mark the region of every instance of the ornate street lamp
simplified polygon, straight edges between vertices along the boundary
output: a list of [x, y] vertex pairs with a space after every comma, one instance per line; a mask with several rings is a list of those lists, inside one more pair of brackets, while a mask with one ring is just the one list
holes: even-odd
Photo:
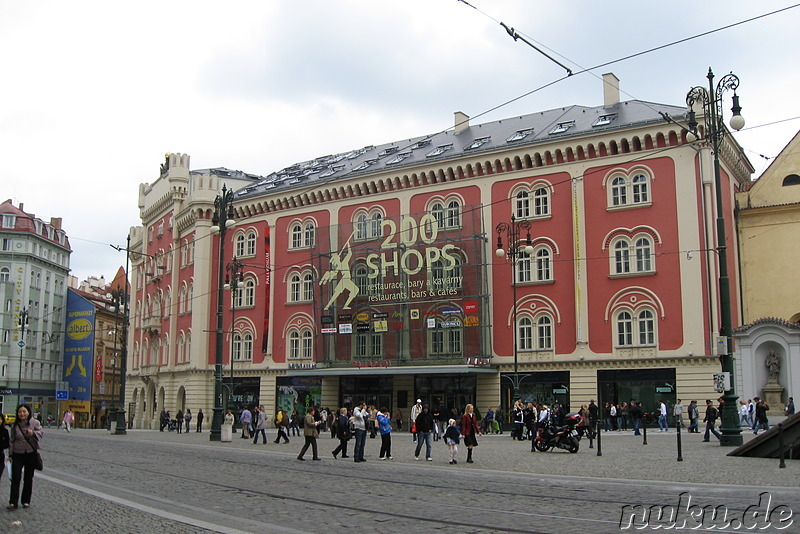
[[[513, 314], [513, 343], [514, 371], [512, 381], [515, 397], [518, 393], [521, 381], [529, 375], [520, 376], [518, 370], [518, 335], [517, 312], [517, 273], [519, 261], [523, 258], [533, 256], [533, 250], [530, 233], [531, 223], [527, 221], [516, 221], [512, 214], [510, 223], [502, 222], [496, 225], [497, 241], [497, 248], [495, 253], [498, 258], [506, 257], [512, 268]], [[508, 245], [507, 250], [503, 248], [503, 234], [505, 234]], [[522, 231], [526, 232], [525, 242], [521, 242]]]
[[217, 196], [214, 203], [215, 209], [213, 214], [211, 232], [219, 235], [218, 277], [217, 284], [217, 307], [216, 340], [215, 378], [213, 415], [209, 441], [221, 441], [221, 430], [223, 419], [223, 387], [222, 380], [223, 358], [223, 318], [224, 278], [225, 265], [224, 261], [225, 239], [227, 230], [235, 226], [233, 206], [233, 192], [223, 185], [221, 195]]
[[[710, 141], [713, 153], [717, 219], [717, 250], [719, 270], [720, 328], [719, 333], [725, 340], [725, 354], [720, 355], [722, 371], [731, 374], [731, 388], [722, 395], [725, 408], [722, 415], [722, 437], [719, 442], [723, 446], [738, 446], [743, 443], [737, 407], [738, 397], [735, 392], [734, 363], [731, 348], [732, 323], [731, 316], [730, 285], [728, 274], [726, 236], [721, 185], [719, 156], [720, 144], [727, 131], [723, 121], [722, 96], [725, 91], [733, 90], [731, 128], [738, 131], [745, 125], [736, 91], [739, 85], [739, 78], [732, 73], [723, 77], [715, 87], [713, 73], [710, 67], [707, 75], [708, 89], [699, 86], [691, 89], [685, 98], [688, 108], [687, 123], [690, 133], [686, 135], [689, 142], [694, 142], [704, 134], [706, 141]], [[698, 125], [693, 107], [696, 103], [702, 105], [705, 131], [700, 134], [697, 129]]]
[[[228, 399], [228, 407], [233, 410], [234, 394], [235, 389], [234, 380], [234, 363], [235, 333], [234, 329], [235, 325], [235, 313], [236, 307], [240, 305], [239, 298], [239, 287], [243, 279], [242, 269], [245, 265], [234, 256], [233, 260], [226, 266], [226, 270], [230, 273], [230, 276], [226, 275], [224, 289], [232, 291], [231, 330], [230, 376], [229, 392]], [[238, 348], [241, 350], [241, 343]], [[237, 432], [234, 427], [233, 432]]]
[[123, 316], [122, 321], [122, 343], [120, 359], [120, 388], [118, 404], [118, 408], [116, 414], [116, 424], [115, 435], [125, 435], [127, 431], [125, 404], [125, 394], [127, 363], [127, 348], [128, 336], [129, 314], [128, 276], [130, 252], [130, 235], [128, 233], [126, 247], [126, 257], [125, 276], [122, 303]]
[[20, 347], [20, 352], [18, 373], [17, 394], [17, 405], [21, 404], [23, 397], [21, 393], [22, 390], [21, 385], [21, 381], [23, 362], [24, 350], [26, 345], [25, 340], [25, 331], [29, 324], [29, 312], [27, 307], [24, 307], [20, 313], [18, 321], [18, 324], [21, 330], [21, 338], [17, 345]]

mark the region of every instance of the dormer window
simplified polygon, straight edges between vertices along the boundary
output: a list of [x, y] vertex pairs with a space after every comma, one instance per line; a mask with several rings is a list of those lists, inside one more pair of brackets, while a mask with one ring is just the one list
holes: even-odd
[[614, 121], [617, 115], [615, 114], [606, 114], [608, 115], [603, 115], [598, 118], [592, 125], [592, 127], [596, 127], [603, 126], [607, 125]]
[[482, 146], [487, 143], [490, 139], [490, 136], [486, 136], [481, 138], [475, 139], [472, 143], [467, 146], [466, 146], [464, 150], [473, 150], [478, 148]]
[[426, 154], [426, 158], [438, 156], [449, 150], [453, 148], [452, 142], [451, 144], [441, 145]]
[[550, 135], [560, 134], [567, 131], [575, 125], [575, 121], [568, 121], [559, 123], [553, 128], [549, 131]]
[[3, 228], [15, 228], [16, 221], [16, 217], [17, 216], [13, 215], [4, 214], [3, 217]]
[[514, 134], [506, 139], [506, 142], [514, 142], [522, 140], [534, 132], [534, 128], [525, 129], [519, 130]]

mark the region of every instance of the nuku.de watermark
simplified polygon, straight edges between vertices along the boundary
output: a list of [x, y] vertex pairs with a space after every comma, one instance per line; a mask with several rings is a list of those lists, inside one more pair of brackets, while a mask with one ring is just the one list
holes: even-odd
[[758, 502], [747, 507], [742, 511], [729, 510], [727, 506], [710, 504], [703, 506], [692, 503], [692, 496], [687, 491], [678, 495], [678, 503], [674, 505], [624, 505], [621, 510], [619, 526], [621, 530], [635, 529], [640, 530], [647, 529], [686, 530], [705, 529], [753, 531], [769, 528], [777, 530], [788, 529], [794, 522], [792, 509], [786, 504], [773, 504], [771, 495], [767, 492], [759, 493]]

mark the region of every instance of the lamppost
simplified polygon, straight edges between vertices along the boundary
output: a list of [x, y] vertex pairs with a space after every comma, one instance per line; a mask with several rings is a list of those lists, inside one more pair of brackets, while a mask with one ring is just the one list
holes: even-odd
[[116, 435], [126, 435], [127, 431], [126, 416], [126, 412], [124, 407], [125, 397], [127, 362], [128, 329], [129, 317], [128, 272], [129, 268], [130, 248], [130, 234], [128, 234], [126, 245], [126, 261], [124, 286], [122, 298], [122, 307], [123, 311], [122, 326], [122, 343], [120, 359], [120, 388], [118, 404], [116, 416]]
[[[111, 291], [112, 303], [114, 307], [115, 318], [114, 339], [112, 362], [113, 367], [112, 376], [112, 386], [110, 396], [112, 403], [115, 397], [116, 390], [117, 370], [118, 342], [119, 332], [120, 306], [123, 296], [123, 292], [120, 288], [116, 288]], [[108, 425], [103, 429], [111, 430], [110, 420], [116, 421], [117, 409], [112, 405], [109, 411], [109, 416], [114, 416], [109, 418]]]
[[720, 143], [727, 131], [723, 121], [722, 96], [725, 91], [733, 90], [731, 127], [737, 131], [743, 128], [745, 123], [736, 91], [739, 85], [739, 78], [731, 73], [723, 77], [715, 87], [713, 73], [710, 67], [707, 75], [708, 89], [699, 86], [691, 89], [685, 98], [689, 109], [687, 125], [690, 131], [686, 139], [692, 142], [701, 137], [697, 129], [698, 125], [693, 105], [702, 104], [706, 140], [711, 142], [713, 154], [713, 162], [716, 198], [717, 251], [719, 272], [720, 326], [719, 335], [724, 338], [725, 354], [720, 355], [722, 371], [730, 374], [731, 380], [730, 389], [724, 392], [722, 397], [725, 408], [722, 414], [722, 437], [719, 442], [723, 446], [740, 446], [743, 442], [739, 421], [737, 406], [738, 397], [735, 392], [734, 375], [734, 363], [731, 347], [732, 324], [731, 315], [730, 286], [728, 271], [725, 223], [723, 212], [723, 193], [721, 189], [720, 165], [719, 158]]
[[[497, 247], [495, 254], [499, 258], [506, 256], [512, 268], [513, 324], [513, 341], [514, 373], [511, 379], [515, 395], [518, 394], [521, 381], [529, 375], [520, 376], [518, 370], [518, 335], [517, 312], [517, 285], [519, 262], [521, 258], [532, 256], [533, 252], [530, 233], [531, 223], [527, 221], [517, 221], [512, 214], [510, 223], [502, 222], [496, 225], [497, 241]], [[508, 245], [507, 252], [503, 247], [503, 234], [505, 234]], [[526, 237], [524, 245], [520, 240], [522, 231], [526, 231]]]
[[[234, 337], [235, 335], [235, 311], [237, 306], [241, 305], [239, 298], [239, 288], [243, 275], [241, 271], [244, 264], [234, 256], [233, 260], [226, 266], [226, 270], [230, 272], [230, 276], [226, 275], [224, 289], [232, 291], [231, 328], [231, 338], [232, 340], [230, 358], [230, 373], [229, 396], [228, 402], [229, 408], [233, 409], [234, 395], [235, 388], [234, 381], [234, 354], [237, 348]], [[241, 345], [240, 343], [237, 350], [241, 351]]]
[[26, 345], [24, 340], [26, 327], [29, 325], [29, 312], [27, 307], [24, 307], [20, 314], [18, 322], [21, 329], [21, 338], [17, 345], [20, 347], [20, 352], [18, 374], [17, 405], [21, 404], [22, 397], [21, 392], [21, 379], [23, 363], [24, 349]]
[[213, 214], [211, 232], [219, 235], [219, 246], [217, 292], [216, 348], [215, 369], [214, 405], [210, 437], [210, 441], [221, 441], [221, 430], [223, 419], [223, 388], [222, 379], [223, 357], [223, 306], [224, 286], [223, 277], [225, 269], [224, 256], [226, 230], [235, 226], [233, 206], [233, 190], [228, 190], [224, 184], [220, 195], [217, 196], [214, 203], [215, 209]]

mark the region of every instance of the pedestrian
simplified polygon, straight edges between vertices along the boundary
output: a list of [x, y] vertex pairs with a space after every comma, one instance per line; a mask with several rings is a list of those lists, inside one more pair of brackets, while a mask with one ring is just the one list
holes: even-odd
[[169, 422], [169, 415], [166, 410], [162, 409], [161, 413], [160, 414], [160, 431], [163, 432], [165, 427], [167, 427]]
[[754, 397], [754, 399], [748, 399], [749, 425], [751, 430], [755, 430], [755, 406], [758, 401], [758, 397]]
[[250, 439], [250, 428], [252, 421], [252, 414], [246, 405], [242, 411], [240, 417], [241, 435], [240, 439]]
[[277, 430], [277, 435], [274, 443], [278, 444], [282, 438], [286, 444], [290, 442], [286, 432], [286, 429], [288, 425], [288, 416], [285, 411], [279, 408], [275, 416], [274, 421], [275, 426]]
[[259, 433], [262, 437], [262, 444], [266, 445], [267, 441], [266, 432], [266, 415], [263, 406], [255, 406], [254, 409], [252, 425], [254, 429], [253, 436], [253, 444], [257, 444]]
[[699, 433], [698, 425], [699, 417], [699, 412], [696, 400], [692, 400], [688, 408], [688, 414], [690, 421], [690, 425], [687, 429], [689, 433]]
[[381, 447], [379, 456], [379, 460], [392, 460], [391, 449], [391, 430], [392, 432], [390, 414], [387, 407], [383, 407], [377, 414], [377, 420], [381, 437]]
[[633, 422], [633, 431], [635, 436], [641, 435], [640, 430], [641, 422], [642, 424], [643, 412], [641, 402], [639, 403], [632, 402], [629, 410], [629, 414]]
[[65, 411], [63, 418], [63, 424], [66, 431], [69, 432], [74, 421], [74, 413], [69, 409]]
[[604, 427], [604, 431], [607, 432], [613, 429], [613, 425], [611, 417], [611, 404], [607, 402], [603, 406]]
[[322, 421], [315, 418], [316, 412], [315, 405], [310, 405], [304, 420], [304, 432], [305, 442], [297, 458], [297, 459], [304, 462], [304, 455], [310, 445], [312, 448], [312, 460], [318, 461], [322, 459], [318, 456], [317, 439], [319, 435], [318, 428], [322, 423]]
[[682, 419], [682, 415], [684, 408], [681, 402], [681, 399], [677, 399], [677, 401], [673, 408], [673, 413], [676, 422], [676, 426], [683, 427]]
[[[0, 411], [0, 478], [2, 478], [2, 474], [6, 469], [6, 456], [5, 452], [9, 447], [9, 436], [7, 428], [5, 424], [5, 416]], [[11, 460], [10, 455], [9, 453], [8, 459], [9, 463]]]
[[449, 464], [457, 464], [457, 460], [458, 446], [461, 436], [458, 428], [455, 419], [450, 419], [448, 422], [448, 426], [444, 435], [445, 442], [448, 447], [449, 459]]
[[748, 405], [746, 401], [742, 399], [739, 402], [739, 414], [740, 418], [739, 423], [740, 427], [743, 426], [748, 426], [749, 420], [749, 412]]
[[[521, 399], [517, 399], [512, 409], [513, 423], [512, 440], [522, 440], [524, 428], [524, 406]], [[463, 428], [462, 433], [463, 435]]]
[[706, 400], [706, 410], [703, 422], [706, 422], [706, 427], [703, 442], [710, 442], [710, 433], [712, 433], [719, 439], [721, 439], [721, 435], [714, 428], [716, 419], [718, 418], [718, 409], [714, 407], [711, 400]]
[[788, 402], [786, 406], [784, 411], [786, 416], [794, 415], [795, 413], [795, 408], [793, 400], [793, 397], [789, 397]]
[[769, 431], [769, 423], [768, 419], [767, 414], [769, 407], [763, 399], [755, 406], [756, 419], [756, 423], [754, 431], [754, 434], [757, 434], [759, 430], [763, 428], [765, 431]]
[[202, 432], [202, 426], [204, 418], [204, 414], [202, 408], [198, 410], [197, 417], [196, 430], [197, 434]]
[[[614, 429], [617, 431], [621, 431], [622, 427], [622, 415], [620, 410], [620, 406], [616, 404], [612, 406], [612, 414], [614, 418]], [[561, 425], [561, 421], [558, 423]]]
[[471, 404], [467, 404], [464, 411], [461, 421], [461, 431], [467, 451], [467, 463], [473, 463], [472, 454], [473, 448], [478, 446], [477, 437], [481, 433], [480, 430], [477, 417], [474, 411], [474, 406]]
[[54, 421], [54, 417], [53, 417], [52, 413], [48, 413], [47, 420], [47, 428], [49, 429]]
[[402, 416], [402, 412], [400, 408], [396, 408], [394, 416], [396, 424], [396, 428], [398, 431], [402, 431], [402, 424], [403, 420]]
[[353, 456], [355, 462], [365, 462], [364, 453], [367, 431], [367, 422], [369, 418], [369, 411], [365, 402], [362, 401], [353, 411], [353, 415], [350, 419], [355, 433], [355, 442]]
[[[532, 402], [529, 402], [523, 410], [523, 418], [525, 431], [527, 434], [524, 439], [529, 439], [533, 440], [535, 438], [536, 430], [536, 424], [538, 417], [538, 411]], [[466, 437], [465, 439], [465, 445], [466, 443]]]
[[659, 428], [659, 432], [668, 432], [668, 423], [667, 419], [668, 411], [666, 403], [662, 399], [659, 403], [659, 416], [658, 420]]
[[589, 422], [592, 427], [595, 428], [599, 419], [599, 408], [596, 404], [594, 399], [591, 399], [588, 407], [589, 413]]
[[440, 438], [440, 409], [441, 408], [437, 407], [433, 409], [432, 414], [434, 424], [433, 429], [433, 440], [437, 442]]
[[340, 409], [335, 422], [337, 438], [339, 439], [339, 444], [332, 452], [333, 457], [336, 459], [338, 454], [341, 453], [343, 458], [350, 458], [347, 454], [347, 444], [352, 435], [348, 415], [348, 411], [346, 407], [339, 408]]
[[[189, 432], [190, 434], [190, 424], [192, 419], [192, 415], [190, 410], [191, 409], [187, 408], [185, 413], [184, 414], [185, 426], [187, 435]], [[179, 423], [180, 425], [180, 420]]]
[[228, 409], [224, 417], [223, 423], [221, 431], [221, 442], [232, 442], [232, 434], [233, 426], [235, 421], [235, 417], [232, 410]]
[[494, 425], [496, 433], [503, 435], [504, 431], [504, 423], [507, 421], [505, 412], [503, 410], [501, 405], [498, 405], [495, 411], [494, 415], [495, 421], [495, 425]]
[[[482, 421], [482, 432], [485, 434], [493, 433], [494, 429], [494, 412], [491, 407], [487, 407], [486, 413]], [[448, 423], [449, 426], [449, 420]]]
[[417, 438], [417, 445], [415, 451], [415, 460], [419, 460], [419, 455], [424, 441], [426, 448], [426, 461], [432, 461], [432, 439], [433, 419], [428, 406], [424, 405], [421, 412], [414, 421], [414, 425], [416, 426]]
[[181, 409], [180, 408], [176, 414], [176, 425], [177, 433], [180, 434], [182, 433], [183, 423], [184, 418], [183, 417], [183, 413]]
[[296, 409], [294, 410], [290, 419], [289, 424], [289, 428], [291, 436], [300, 436], [300, 426], [299, 428], [300, 418], [299, 414]]
[[29, 408], [23, 404], [16, 409], [16, 422], [10, 427], [9, 444], [10, 455], [12, 459], [12, 469], [10, 499], [7, 509], [12, 510], [17, 508], [20, 500], [20, 483], [23, 482], [21, 501], [23, 508], [30, 508], [34, 474], [38, 459], [39, 443], [43, 436], [43, 430], [40, 422], [32, 417]]
[[417, 433], [415, 423], [416, 419], [422, 411], [422, 400], [417, 398], [416, 404], [411, 408], [410, 415], [410, 427], [409, 429], [412, 434], [412, 441], [415, 442], [417, 441]]
[[621, 431], [628, 431], [629, 419], [629, 413], [630, 407], [627, 402], [623, 402], [618, 412], [618, 416], [620, 421]]

